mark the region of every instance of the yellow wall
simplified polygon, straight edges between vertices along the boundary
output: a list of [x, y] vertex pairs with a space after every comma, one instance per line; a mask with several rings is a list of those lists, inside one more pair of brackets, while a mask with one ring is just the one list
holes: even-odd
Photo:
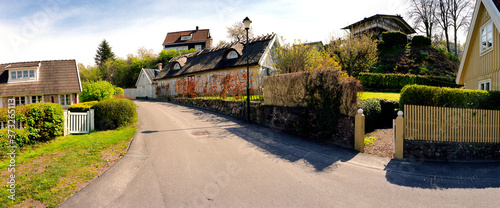
[[491, 90], [500, 91], [500, 35], [497, 29], [497, 25], [493, 24], [493, 50], [481, 56], [480, 53], [480, 28], [491, 19], [483, 4], [481, 3], [475, 25], [471, 36], [467, 56], [463, 57], [465, 61], [462, 74], [463, 78], [461, 78], [460, 83], [465, 83], [465, 89], [478, 89], [478, 81], [491, 78]]

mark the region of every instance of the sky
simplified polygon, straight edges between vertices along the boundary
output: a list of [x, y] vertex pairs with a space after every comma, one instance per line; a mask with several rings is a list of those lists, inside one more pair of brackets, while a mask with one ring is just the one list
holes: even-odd
[[304, 42], [322, 41], [326, 43], [332, 35], [338, 37], [345, 33], [341, 28], [376, 14], [400, 14], [407, 22], [412, 23], [407, 17], [408, 6], [405, 0], [263, 0], [250, 1], [238, 0], [143, 0], [139, 1], [125, 0], [93, 0], [83, 1], [61, 0], [0, 0], [0, 63], [46, 60], [75, 59], [78, 64], [95, 65], [94, 59], [98, 45], [104, 38], [108, 41], [117, 57], [125, 58], [129, 54], [135, 54], [140, 47], [151, 49], [157, 54], [161, 51], [164, 38], [168, 32], [194, 30], [198, 25], [200, 29], [209, 29], [215, 45], [221, 40], [228, 40], [226, 27], [241, 21], [247, 16], [252, 20], [253, 31], [256, 36], [275, 32], [289, 42], [300, 40]]

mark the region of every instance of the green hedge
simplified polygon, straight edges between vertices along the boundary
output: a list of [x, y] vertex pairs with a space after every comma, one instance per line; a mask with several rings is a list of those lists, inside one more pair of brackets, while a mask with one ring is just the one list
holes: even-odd
[[410, 105], [417, 105], [428, 106], [445, 107], [464, 108], [479, 109], [500, 110], [500, 91], [486, 91], [478, 90], [456, 89], [440, 87], [436, 87], [417, 85], [410, 85], [403, 88], [401, 92], [400, 105], [401, 110], [405, 104]]
[[[63, 135], [64, 127], [64, 122], [63, 111], [62, 107], [58, 104], [52, 103], [38, 103], [26, 105], [16, 106], [15, 111], [15, 119], [16, 123], [22, 123], [26, 125], [25, 129], [28, 133], [28, 138], [32, 144], [37, 141], [47, 141], [52, 139], [58, 136]], [[0, 111], [0, 122], [6, 122], [10, 119], [8, 118], [10, 111], [13, 109], [2, 108]]]
[[370, 132], [378, 128], [388, 128], [392, 127], [392, 121], [397, 115], [397, 110], [399, 106], [399, 102], [391, 100], [370, 98], [371, 99], [358, 100], [358, 108], [363, 109], [365, 117], [365, 131]]
[[90, 109], [96, 104], [99, 102], [97, 101], [90, 101], [88, 102], [83, 102], [71, 105], [68, 108], [69, 111], [74, 112], [86, 112]]
[[430, 38], [423, 36], [419, 35], [412, 37], [412, 41], [411, 46], [414, 47], [424, 47], [431, 46], [432, 43]]
[[382, 39], [378, 44], [377, 48], [382, 51], [385, 50], [390, 50], [396, 48], [403, 48], [407, 45], [408, 41], [407, 35], [401, 32], [397, 31], [388, 31], [382, 33]]
[[83, 82], [82, 85], [83, 91], [79, 94], [80, 102], [97, 101], [99, 101], [114, 98], [112, 97], [116, 94], [115, 91], [115, 86], [114, 86], [110, 83], [106, 81], [98, 81], [94, 82]]
[[103, 100], [93, 106], [96, 112], [96, 129], [101, 130], [110, 130], [126, 126], [132, 123], [137, 119], [137, 115], [136, 106], [132, 101], [127, 99], [123, 99], [113, 98], [114, 99]]
[[124, 95], [124, 91], [123, 88], [117, 87], [115, 87], [114, 90], [114, 95]]
[[393, 74], [371, 73], [360, 73], [357, 78], [362, 84], [364, 88], [382, 89], [393, 90], [399, 90], [408, 85], [415, 84], [433, 86], [446, 87], [450, 87], [457, 88], [461, 86], [455, 83], [455, 78], [451, 77], [433, 76], [421, 76], [406, 74]]
[[[34, 141], [29, 139], [28, 134], [29, 136], [29, 132], [28, 132], [24, 129], [11, 129], [10, 130], [15, 132], [14, 137], [15, 135], [15, 146], [21, 147], [25, 145], [34, 143]], [[4, 149], [8, 146], [12, 146], [9, 141], [8, 137], [9, 133], [8, 131], [9, 129], [0, 129], [0, 149]]]

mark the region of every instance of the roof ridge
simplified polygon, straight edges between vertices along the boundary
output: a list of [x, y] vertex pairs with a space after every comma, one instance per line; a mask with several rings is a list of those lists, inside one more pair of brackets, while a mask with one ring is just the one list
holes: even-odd
[[5, 64], [17, 64], [30, 63], [34, 63], [39, 62], [37, 63], [44, 62], [49, 62], [64, 61], [77, 61], [74, 59], [61, 59], [59, 60], [46, 60], [30, 61], [14, 62], [4, 63], [0, 63], [0, 64], [4, 65]]

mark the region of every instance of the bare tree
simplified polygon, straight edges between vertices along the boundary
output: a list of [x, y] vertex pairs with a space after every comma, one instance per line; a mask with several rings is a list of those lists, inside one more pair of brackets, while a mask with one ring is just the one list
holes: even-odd
[[[232, 40], [230, 41], [237, 41], [237, 42], [241, 41], [246, 40], [246, 31], [242, 22], [235, 22], [232, 26], [226, 27], [228, 35], [228, 38]], [[249, 38], [252, 38], [253, 36], [253, 28], [250, 26], [248, 33]]]
[[471, 12], [473, 8], [472, 3], [470, 0], [451, 0], [451, 6], [449, 15], [450, 15], [451, 22], [453, 27], [455, 50], [455, 56], [459, 57], [458, 56], [458, 45], [457, 35], [458, 31], [462, 28], [467, 29], [470, 23]]
[[451, 25], [450, 15], [451, 3], [452, 0], [438, 0], [437, 5], [437, 11], [435, 15], [436, 15], [437, 22], [440, 28], [443, 30], [446, 41], [447, 51], [451, 52], [449, 44], [450, 44], [449, 37], [449, 29]]
[[436, 0], [407, 0], [410, 2], [411, 6], [410, 10], [408, 14], [413, 20], [414, 25], [416, 29], [421, 31], [425, 31], [427, 37], [432, 38], [432, 33], [434, 25], [436, 22], [435, 12], [436, 10]]

